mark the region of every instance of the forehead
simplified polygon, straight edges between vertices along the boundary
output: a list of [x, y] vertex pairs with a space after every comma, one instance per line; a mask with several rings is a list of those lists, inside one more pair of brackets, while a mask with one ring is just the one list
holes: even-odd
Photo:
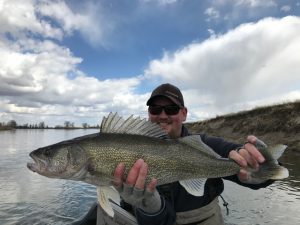
[[155, 98], [154, 98], [151, 103], [151, 105], [173, 105], [176, 104], [169, 99], [163, 96], [159, 96]]

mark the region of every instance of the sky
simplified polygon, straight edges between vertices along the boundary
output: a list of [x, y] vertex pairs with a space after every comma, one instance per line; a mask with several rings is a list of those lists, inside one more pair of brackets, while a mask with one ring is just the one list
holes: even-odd
[[0, 0], [0, 122], [14, 120], [19, 124], [46, 122], [48, 126], [63, 125], [65, 121], [70, 121], [79, 127], [83, 122], [92, 125], [100, 124], [102, 117], [111, 112], [116, 112], [125, 117], [132, 114], [147, 117], [146, 102], [154, 88], [163, 83], [171, 83], [181, 88], [188, 111], [188, 121], [192, 122], [262, 106], [300, 100], [300, 0], [165, 0]]

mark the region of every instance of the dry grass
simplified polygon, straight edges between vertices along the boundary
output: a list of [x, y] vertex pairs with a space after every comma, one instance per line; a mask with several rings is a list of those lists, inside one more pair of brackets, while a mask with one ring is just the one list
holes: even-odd
[[244, 111], [232, 114], [230, 114], [203, 121], [191, 123], [187, 123], [186, 125], [191, 132], [204, 133], [211, 135], [219, 136], [229, 140], [243, 143], [247, 135], [253, 134], [263, 140], [268, 144], [275, 144], [279, 143], [288, 145], [288, 150], [296, 151], [300, 151], [300, 101], [296, 101], [271, 106], [259, 107], [249, 111]]

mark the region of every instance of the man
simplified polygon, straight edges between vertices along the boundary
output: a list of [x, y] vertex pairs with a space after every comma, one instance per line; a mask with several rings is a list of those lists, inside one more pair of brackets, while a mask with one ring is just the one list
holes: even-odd
[[[132, 210], [136, 217], [139, 224], [145, 225], [198, 224], [212, 224], [214, 225], [223, 224], [223, 220], [218, 203], [218, 197], [222, 192], [224, 188], [223, 182], [221, 178], [209, 179], [206, 181], [204, 195], [199, 197], [191, 195], [177, 182], [161, 186], [157, 186], [157, 181], [154, 177], [147, 185], [145, 182], [147, 177], [148, 165], [143, 159], [138, 159], [130, 170], [126, 178], [124, 176], [125, 166], [122, 162], [116, 167], [114, 178], [114, 185], [119, 192], [123, 201], [123, 207], [128, 210]], [[170, 138], [177, 138], [189, 135], [188, 130], [182, 125], [187, 116], [187, 109], [184, 104], [184, 100], [181, 91], [173, 85], [169, 84], [162, 84], [155, 89], [147, 102], [148, 110], [149, 120], [160, 125], [166, 132]], [[222, 139], [201, 134], [202, 141], [210, 147], [221, 156], [230, 158], [239, 164], [242, 168], [237, 176], [224, 177], [241, 185], [256, 189], [270, 185], [270, 181], [259, 185], [247, 184], [248, 178], [248, 174], [244, 168], [249, 167], [258, 168], [260, 163], [264, 162], [264, 158], [256, 148], [255, 146], [257, 139], [253, 136], [249, 136], [243, 146], [236, 144], [227, 142]], [[137, 201], [138, 198], [143, 201]]]

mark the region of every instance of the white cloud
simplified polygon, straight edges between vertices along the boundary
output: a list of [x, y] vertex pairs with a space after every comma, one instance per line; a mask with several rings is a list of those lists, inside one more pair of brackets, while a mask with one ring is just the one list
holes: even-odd
[[277, 5], [276, 1], [272, 0], [263, 0], [265, 1], [257, 0], [234, 0], [235, 4], [235, 5], [239, 6], [237, 5], [245, 5], [251, 7], [270, 7], [277, 6]]
[[288, 5], [285, 5], [281, 7], [280, 10], [285, 12], [289, 12], [291, 9], [292, 8]]
[[[264, 99], [273, 99], [272, 96], [291, 96], [288, 94], [300, 89], [300, 79], [299, 75], [300, 67], [300, 59], [297, 54], [300, 50], [300, 18], [290, 16], [280, 19], [267, 18], [255, 23], [251, 23], [242, 25], [237, 28], [215, 38], [211, 38], [201, 43], [194, 43], [173, 53], [166, 52], [162, 59], [151, 61], [146, 72], [147, 78], [158, 77], [165, 81], [172, 82], [178, 84], [185, 89], [191, 89], [198, 90], [197, 95], [211, 100], [209, 104], [215, 107], [213, 112], [224, 111], [222, 112], [234, 111], [237, 105], [253, 101], [264, 102]], [[206, 110], [211, 111], [208, 106]], [[189, 99], [189, 95], [185, 98]]]
[[143, 2], [147, 2], [145, 3], [150, 2], [156, 2], [161, 5], [166, 5], [175, 3], [179, 0], [140, 0]]
[[208, 8], [207, 8], [204, 13], [204, 14], [208, 16], [207, 21], [209, 21], [213, 19], [219, 19], [220, 15], [219, 11], [212, 7]]
[[[85, 40], [90, 44], [94, 46], [100, 46], [105, 47], [109, 46], [109, 37], [114, 28], [114, 20], [102, 10], [100, 4], [88, 2], [76, 11], [69, 6], [65, 1], [55, 0], [44, 0], [40, 1], [36, 0], [2, 0], [0, 7], [0, 34], [8, 33], [15, 39], [27, 37], [38, 36], [60, 40], [76, 31], [80, 33]], [[111, 19], [104, 19], [107, 17]]]
[[35, 6], [36, 0], [2, 0], [0, 6], [0, 34], [10, 33], [14, 38], [18, 38], [29, 34], [26, 32], [30, 32], [30, 34], [41, 35], [44, 37], [47, 37], [61, 39], [63, 34], [60, 28], [53, 27], [47, 20], [41, 20], [37, 17], [37, 13]]
[[71, 35], [75, 31], [79, 32], [87, 42], [94, 46], [100, 46], [105, 47], [110, 44], [108, 44], [108, 36], [114, 29], [113, 20], [103, 18], [110, 15], [103, 15], [106, 13], [101, 9], [101, 5], [94, 2], [87, 2], [81, 7], [76, 11], [69, 6], [65, 1], [44, 0], [39, 4], [37, 8], [39, 13], [41, 13], [44, 17], [46, 16], [57, 22], [66, 35]]
[[[138, 102], [139, 97], [133, 93], [140, 82], [140, 77], [107, 80], [101, 80], [87, 75], [78, 69], [78, 64], [82, 62], [81, 58], [74, 56], [70, 49], [60, 45], [55, 41], [62, 38], [66, 35], [71, 35], [74, 30], [78, 30], [94, 35], [97, 31], [90, 33], [88, 29], [98, 30], [92, 26], [90, 14], [86, 17], [75, 13], [62, 1], [34, 1], [27, 0], [18, 1], [2, 1], [0, 5], [0, 19], [1, 23], [0, 30], [0, 105], [1, 110], [0, 121], [12, 118], [20, 118], [20, 123], [35, 121], [39, 118], [44, 117], [71, 115], [76, 118], [83, 116], [88, 117], [99, 118], [99, 112], [120, 111], [127, 113], [142, 106]], [[55, 27], [53, 21], [59, 22]]]
[[[78, 32], [93, 45], [100, 45], [107, 46], [107, 39], [111, 31], [115, 29], [113, 21], [102, 19], [108, 15], [96, 12], [102, 12], [101, 6], [87, 3], [83, 8], [74, 9], [64, 1], [36, 0], [1, 0], [0, 8], [0, 121], [15, 119], [20, 123], [34, 123], [38, 120], [45, 120], [50, 125], [62, 124], [64, 120], [70, 120], [80, 125], [83, 118], [92, 124], [99, 123], [100, 119], [110, 111], [117, 111], [125, 116], [135, 112], [146, 117], [145, 103], [150, 93], [137, 94], [136, 89], [141, 88], [143, 79], [148, 78], [170, 82], [182, 87], [191, 120], [201, 119], [247, 107], [258, 104], [280, 100], [299, 98], [299, 60], [296, 54], [300, 51], [299, 38], [299, 17], [288, 17], [281, 19], [267, 19], [251, 24], [245, 24], [223, 35], [219, 35], [213, 30], [209, 29], [211, 37], [204, 42], [191, 44], [173, 53], [166, 52], [163, 58], [151, 61], [145, 75], [131, 78], [105, 80], [89, 76], [77, 68], [83, 59], [74, 55], [71, 50], [64, 46], [60, 45], [60, 41], [67, 36]], [[212, 18], [219, 18], [218, 8], [212, 8], [205, 13]], [[258, 7], [258, 1], [237, 1], [241, 4], [247, 4], [251, 7]], [[176, 1], [157, 1], [163, 4], [170, 4]], [[265, 1], [271, 6], [273, 1]]]
[[226, 21], [226, 24], [222, 24], [223, 27], [232, 27], [233, 24], [238, 24], [246, 18], [249, 20], [253, 21], [253, 19], [257, 20], [259, 18], [263, 15], [269, 14], [269, 12], [274, 12], [274, 11], [278, 5], [277, 5], [276, 1], [272, 0], [267, 0], [263, 1], [257, 0], [226, 0], [228, 1], [220, 0], [214, 0], [210, 1], [204, 14], [210, 16], [205, 20], [208, 22], [214, 22], [221, 23]]
[[221, 0], [214, 0], [210, 2], [212, 5], [219, 8], [220, 7], [227, 5], [227, 6], [232, 5], [236, 8], [236, 7], [240, 7], [257, 8], [266, 8], [278, 6], [275, 0], [263, 0], [265, 1], [257, 0], [225, 0], [227, 1]]

